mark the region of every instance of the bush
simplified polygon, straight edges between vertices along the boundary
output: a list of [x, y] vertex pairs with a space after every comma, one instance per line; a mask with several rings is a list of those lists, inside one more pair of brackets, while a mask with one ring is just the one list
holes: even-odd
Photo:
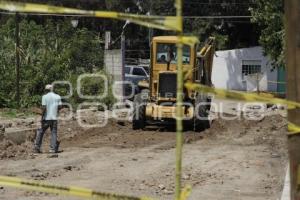
[[[64, 100], [65, 101], [71, 104], [74, 108], [78, 107], [78, 104], [85, 102], [96, 102], [105, 104], [109, 109], [114, 103], [116, 101], [112, 93], [112, 85], [111, 80], [108, 79], [109, 83], [108, 84], [108, 89], [107, 87], [108, 92], [107, 95], [100, 99], [99, 98], [89, 99], [80, 98], [77, 91], [77, 80], [79, 76], [74, 74], [70, 80], [70, 82], [73, 88], [73, 93], [72, 97]], [[100, 78], [83, 78], [81, 82], [81, 94], [88, 96], [95, 96], [95, 97], [103, 94], [104, 90], [104, 83], [102, 79]], [[62, 96], [66, 96], [69, 92], [69, 86], [61, 86], [55, 87], [55, 92]], [[90, 75], [103, 75], [107, 77], [105, 73], [103, 71], [99, 71], [92, 74]]]

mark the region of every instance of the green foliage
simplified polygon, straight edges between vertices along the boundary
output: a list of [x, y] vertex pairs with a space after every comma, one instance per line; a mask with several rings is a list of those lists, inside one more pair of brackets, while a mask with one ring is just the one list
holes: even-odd
[[[81, 79], [81, 94], [87, 96], [102, 96], [104, 97], [100, 99], [94, 98], [96, 99], [92, 99], [92, 101], [100, 102], [104, 104], [109, 108], [112, 106], [115, 101], [115, 100], [112, 93], [112, 85], [111, 81], [107, 79], [108, 83], [105, 83], [103, 79], [102, 78], [98, 76], [94, 77], [88, 77]], [[75, 94], [75, 98], [76, 98], [78, 103], [81, 103], [85, 100], [79, 98], [78, 95], [77, 90], [72, 93]], [[93, 73], [93, 75], [102, 75], [106, 77], [109, 77], [102, 71], [100, 71], [96, 73]], [[77, 86], [78, 85], [73, 89], [76, 90]], [[107, 87], [106, 90], [105, 92], [105, 87]], [[107, 92], [106, 96], [104, 94]]]
[[256, 7], [251, 8], [252, 18], [252, 22], [257, 23], [261, 30], [260, 43], [264, 48], [266, 54], [270, 56], [270, 58], [274, 61], [277, 66], [282, 66], [284, 62], [284, 32], [283, 17], [284, 9], [283, 0], [256, 0]]
[[0, 110], [0, 116], [3, 117], [8, 118], [25, 117], [34, 117], [35, 115], [31, 110], [27, 109], [20, 109], [22, 110], [11, 108], [5, 108]]
[[17, 116], [17, 110], [15, 109], [9, 109], [5, 110], [3, 112], [3, 110], [0, 112], [0, 116], [7, 118], [16, 118]]
[[[100, 96], [105, 96], [103, 98], [99, 99], [96, 98], [91, 100], [100, 102], [104, 104], [109, 108], [112, 106], [115, 101], [115, 100], [112, 93], [112, 82], [104, 71], [100, 71], [92, 74], [93, 75], [102, 75], [106, 77], [108, 82], [109, 83], [105, 83], [103, 79], [99, 77], [90, 77], [82, 78], [81, 81], [81, 86], [80, 91], [82, 95], [89, 96], [95, 96], [93, 97]], [[82, 103], [86, 101], [86, 99], [82, 99], [78, 96], [77, 85], [78, 76], [72, 76], [71, 80], [73, 87], [73, 96], [71, 100], [71, 104], [75, 107], [76, 107], [78, 103]], [[105, 90], [105, 84], [107, 87], [107, 91], [106, 91]], [[108, 94], [104, 95], [105, 93], [106, 92]]]
[[205, 42], [205, 41], [209, 36], [213, 36], [216, 37], [217, 43], [217, 49], [223, 49], [227, 48], [228, 36], [229, 35], [221, 34], [216, 28], [212, 20], [194, 19], [196, 20], [186, 20], [184, 24], [185, 30], [186, 32], [190, 32], [192, 36], [193, 35], [196, 36], [199, 38], [200, 42]]
[[[206, 0], [200, 1], [183, 1], [183, 15], [188, 17], [184, 18], [184, 33], [188, 35], [192, 34], [196, 36], [203, 42], [210, 36], [216, 37], [217, 41], [217, 49], [225, 49], [240, 48], [252, 46], [257, 46], [259, 34], [256, 30], [255, 24], [250, 23], [249, 19], [233, 19], [219, 18], [215, 19], [201, 18], [189, 18], [188, 16], [219, 16], [242, 15], [250, 15], [248, 6], [253, 4], [252, 0], [235, 1], [231, 0], [214, 1]], [[174, 0], [156, 0], [152, 1], [142, 1], [143, 3], [144, 10], [149, 10], [152, 6], [152, 13], [159, 15], [175, 15], [176, 11], [174, 7]], [[155, 31], [155, 35], [160, 35], [164, 34], [168, 35], [174, 33]]]
[[[249, 19], [217, 19], [213, 20], [203, 19], [194, 19], [184, 18], [184, 33], [189, 34], [192, 32], [201, 37], [202, 42], [209, 36], [213, 35], [217, 37], [218, 41], [218, 49], [227, 49], [254, 46], [258, 44], [258, 39], [259, 33], [256, 29], [256, 25], [249, 23]], [[137, 14], [166, 15], [176, 15], [176, 10], [174, 6], [176, 0], [151, 0], [147, 1], [139, 0], [108, 0], [100, 1], [84, 0], [70, 1], [53, 0], [46, 2], [50, 5], [54, 5], [79, 8], [91, 10], [102, 10], [134, 13]], [[206, 0], [196, 1], [194, 0], [188, 1], [183, 1], [183, 16], [212, 16], [249, 15], [249, 6], [256, 0], [245, 0], [241, 1], [231, 0]], [[130, 23], [124, 30], [126, 38], [126, 48], [133, 51], [126, 52], [128, 57], [137, 58], [135, 57], [149, 58], [149, 40], [145, 38], [149, 33], [148, 27], [143, 27]], [[93, 18], [80, 18], [79, 27], [85, 27], [91, 30], [100, 32], [104, 35], [104, 31], [111, 31], [112, 35], [112, 40], [114, 41], [113, 48], [120, 48], [120, 40], [117, 39], [123, 30], [124, 21]], [[175, 32], [163, 31], [154, 29], [151, 35], [155, 36], [164, 35], [173, 35]], [[31, 17], [37, 21], [43, 21], [49, 17]], [[42, 3], [45, 4], [44, 0], [26, 0], [28, 2]], [[25, 0], [18, 0], [24, 2]], [[53, 17], [56, 21], [58, 19]], [[73, 56], [77, 54], [74, 52]]]
[[[72, 87], [71, 87], [67, 84], [59, 84], [55, 85], [54, 92], [64, 97], [70, 96], [70, 92], [72, 94], [71, 98], [65, 99], [63, 99], [63, 102], [66, 102], [71, 104], [74, 109], [77, 108], [80, 103], [89, 102], [98, 102], [105, 104], [109, 109], [116, 101], [112, 93], [112, 83], [108, 75], [107, 77], [106, 73], [101, 70], [102, 71], [94, 72], [91, 74], [84, 74], [87, 75], [102, 75], [106, 77], [108, 82], [107, 87], [107, 95], [105, 95], [105, 96], [103, 94], [105, 91], [105, 84], [102, 78], [98, 77], [93, 77], [89, 76], [85, 78], [82, 78], [80, 83], [81, 85], [80, 92], [82, 95], [89, 96], [93, 96], [96, 98], [92, 99], [88, 99], [80, 98], [78, 94], [77, 87], [79, 75], [77, 74], [72, 74], [69, 80], [70, 83]], [[100, 96], [101, 94], [105, 97], [102, 98], [100, 99], [95, 96]], [[72, 89], [72, 91], [69, 90]]]
[[[100, 43], [100, 38], [97, 32], [87, 30], [86, 28], [73, 28], [69, 20], [46, 20], [43, 24], [39, 24], [32, 20], [23, 19], [20, 24], [20, 31], [21, 47], [20, 51], [21, 63], [21, 107], [27, 107], [33, 105], [40, 104], [41, 96], [44, 91], [44, 86], [55, 81], [67, 81], [74, 75], [78, 75], [86, 72], [91, 73], [102, 69], [103, 63], [103, 52]], [[13, 17], [9, 17], [0, 28], [0, 58], [0, 107], [14, 107], [15, 90], [16, 86], [15, 81], [15, 37], [14, 33], [15, 27], [15, 22]]]
[[[124, 21], [88, 18], [80, 18], [78, 28], [72, 28], [69, 18], [45, 16], [41, 17], [33, 16], [23, 17], [20, 25], [21, 51], [21, 103], [23, 107], [40, 104], [41, 96], [44, 92], [44, 86], [58, 80], [70, 81], [76, 89], [76, 81], [78, 76], [83, 73], [93, 73], [101, 71], [103, 64], [103, 52], [100, 45], [100, 32], [103, 36], [104, 31], [111, 31], [114, 44], [113, 48], [119, 48], [120, 44], [118, 39], [123, 29]], [[184, 33], [198, 36], [202, 42], [212, 35], [217, 38], [218, 49], [224, 49], [246, 47], [257, 45], [259, 33], [256, 29], [257, 24], [261, 29], [260, 43], [264, 46], [266, 53], [272, 57], [277, 63], [281, 63], [283, 59], [282, 46], [283, 29], [282, 20], [283, 6], [282, 0], [246, 0], [242, 1], [226, 0], [218, 1], [205, 0], [201, 1], [184, 1], [183, 16], [219, 16], [231, 14], [249, 15], [249, 3], [254, 3], [251, 10], [253, 17], [253, 25], [247, 20], [239, 19], [239, 23], [226, 19], [184, 19]], [[14, 107], [16, 103], [14, 99], [16, 94], [15, 74], [15, 24], [14, 17], [0, 17], [0, 107]], [[80, 0], [76, 1], [63, 1], [53, 0], [48, 4], [96, 10], [109, 10], [139, 14], [166, 15], [175, 15], [174, 0], [152, 0], [148, 1], [136, 0], [106, 0], [101, 2]], [[149, 57], [149, 46], [147, 37], [149, 33], [148, 27], [141, 27], [130, 23], [124, 31], [126, 38], [127, 57], [132, 57], [136, 58], [142, 54], [145, 58]], [[94, 87], [95, 82], [89, 81], [84, 89], [86, 93], [98, 93], [102, 86]], [[74, 88], [74, 95], [69, 101], [74, 105], [82, 102]], [[153, 36], [175, 34], [172, 32], [153, 30]], [[100, 101], [111, 103], [113, 99], [110, 90], [110, 96]], [[26, 2], [46, 3], [41, 0], [31, 0]], [[57, 91], [63, 95], [66, 89], [62, 88]], [[232, 6], [236, 1], [237, 5]]]

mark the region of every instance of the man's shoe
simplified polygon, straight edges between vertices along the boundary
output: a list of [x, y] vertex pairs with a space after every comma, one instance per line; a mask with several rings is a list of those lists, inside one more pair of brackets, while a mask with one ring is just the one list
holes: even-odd
[[42, 153], [40, 149], [34, 148], [33, 151], [33, 153], [41, 154]]
[[59, 152], [60, 141], [57, 141], [56, 146], [56, 147], [55, 151], [58, 152]]
[[54, 154], [58, 152], [54, 150], [49, 150], [49, 153]]

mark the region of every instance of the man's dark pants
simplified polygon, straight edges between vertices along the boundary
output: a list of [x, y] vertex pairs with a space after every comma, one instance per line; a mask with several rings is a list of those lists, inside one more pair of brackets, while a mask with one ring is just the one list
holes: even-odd
[[57, 120], [46, 120], [42, 121], [42, 127], [39, 129], [38, 129], [36, 138], [35, 143], [35, 149], [40, 151], [44, 134], [49, 127], [50, 127], [51, 133], [51, 137], [50, 150], [53, 151], [57, 152], [58, 150], [57, 133], [57, 124], [58, 124]]

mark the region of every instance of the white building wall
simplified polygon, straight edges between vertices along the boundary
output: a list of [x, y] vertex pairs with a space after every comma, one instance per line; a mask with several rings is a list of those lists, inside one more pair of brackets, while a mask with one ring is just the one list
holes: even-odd
[[[273, 83], [269, 83], [269, 81], [277, 81], [277, 70], [272, 68], [271, 63], [268, 58], [263, 55], [263, 51], [262, 47], [253, 47], [251, 48], [247, 48], [230, 50], [222, 51], [217, 51], [214, 57], [212, 76], [212, 81], [215, 87], [218, 88], [243, 91], [250, 90], [256, 90], [256, 78], [254, 81], [247, 78], [249, 80], [242, 80], [242, 64], [243, 60], [261, 60], [261, 64], [262, 76], [259, 83], [261, 91], [277, 92], [277, 85]], [[252, 87], [254, 83], [255, 87]]]

